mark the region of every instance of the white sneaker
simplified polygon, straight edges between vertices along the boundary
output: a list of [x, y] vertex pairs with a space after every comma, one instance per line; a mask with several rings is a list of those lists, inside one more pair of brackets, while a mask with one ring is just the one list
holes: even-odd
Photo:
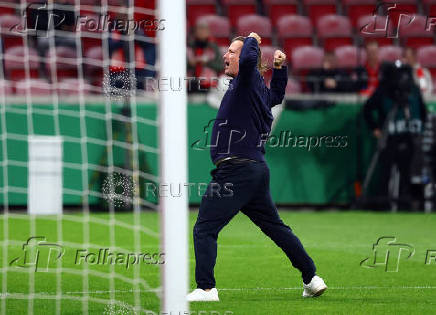
[[197, 289], [187, 295], [187, 300], [188, 302], [201, 301], [219, 301], [218, 292], [216, 288], [212, 288], [209, 292], [199, 288]]
[[306, 285], [306, 284], [303, 283], [303, 287], [304, 289], [303, 293], [303, 297], [317, 297], [323, 294], [327, 287], [323, 280], [323, 279], [316, 275], [312, 278], [312, 279], [310, 283]]

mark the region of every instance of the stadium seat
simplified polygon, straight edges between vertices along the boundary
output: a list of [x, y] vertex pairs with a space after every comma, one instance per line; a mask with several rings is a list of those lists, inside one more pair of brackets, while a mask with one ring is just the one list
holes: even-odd
[[271, 68], [273, 67], [273, 65], [274, 53], [277, 48], [276, 48], [272, 46], [265, 46], [261, 48], [262, 58], [262, 64], [263, 64]]
[[433, 90], [432, 94], [435, 95], [436, 93], [436, 77], [432, 74], [433, 89]]
[[68, 47], [56, 47], [50, 49], [47, 53], [47, 58], [48, 62], [46, 64], [46, 69], [50, 75], [50, 79], [54, 80], [53, 79], [53, 73], [51, 73], [51, 65], [50, 61], [53, 61], [56, 57], [57, 81], [59, 81], [64, 78], [77, 77], [77, 59], [76, 50]]
[[216, 14], [216, 0], [187, 0], [187, 9], [188, 23], [191, 25], [195, 25], [196, 21], [197, 21], [198, 17], [206, 15], [212, 15]]
[[396, 0], [391, 2], [381, 2], [385, 12], [385, 14], [389, 16], [390, 24], [393, 26], [397, 26], [401, 17], [401, 20], [406, 19], [410, 16], [412, 16], [418, 12], [417, 1], [415, 0]]
[[268, 87], [272, 76], [272, 70], [274, 57], [274, 53], [277, 48], [270, 46], [264, 46], [261, 48], [262, 56], [262, 65], [267, 66], [268, 70], [264, 72], [263, 77]]
[[318, 36], [321, 40], [326, 51], [333, 51], [336, 47], [341, 46], [348, 45], [352, 44], [352, 31], [351, 24], [348, 18], [344, 16], [334, 15], [327, 15], [320, 18], [317, 24], [317, 32]]
[[89, 60], [90, 64], [101, 66], [104, 64], [102, 63], [103, 57], [103, 51], [102, 47], [93, 47], [86, 52], [85, 58]]
[[26, 79], [20, 81], [16, 83], [15, 88], [16, 86], [16, 94], [19, 95], [26, 95], [28, 89], [29, 91], [30, 89], [30, 94], [33, 96], [38, 96], [49, 95], [52, 93], [53, 89], [52, 90], [52, 85], [44, 79]]
[[415, 48], [423, 46], [431, 45], [433, 43], [434, 31], [434, 26], [430, 27], [431, 28], [427, 27], [427, 17], [418, 15], [416, 15], [412, 22], [404, 21], [404, 23], [400, 23], [399, 31], [399, 35], [402, 45]]
[[295, 48], [292, 54], [292, 64], [293, 70], [299, 71], [304, 70], [321, 67], [323, 59], [324, 53], [323, 49], [321, 48], [310, 46], [306, 46], [302, 47]]
[[117, 0], [107, 0], [108, 5], [111, 6], [121, 6], [121, 5], [123, 1]]
[[418, 5], [416, 0], [397, 0], [390, 2], [392, 3], [387, 2], [384, 4], [390, 7], [393, 4], [395, 4], [395, 9], [392, 9], [392, 12], [396, 12], [404, 14], [411, 13], [417, 13], [418, 11]]
[[16, 46], [23, 46], [23, 38], [22, 33], [24, 30], [24, 21], [20, 17], [13, 15], [5, 15], [0, 17], [0, 32], [2, 37], [3, 47], [5, 49]]
[[436, 0], [423, 0], [423, 5], [425, 14], [428, 16], [436, 16]]
[[394, 62], [397, 60], [402, 58], [402, 49], [401, 47], [393, 46], [384, 46], [379, 48], [379, 59], [381, 62], [386, 61], [390, 62]]
[[20, 46], [16, 46], [7, 49], [4, 56], [5, 64], [5, 71], [6, 77], [10, 80], [18, 81], [26, 77], [26, 67], [30, 68], [29, 69], [29, 74], [31, 78], [38, 78], [39, 61], [39, 57], [37, 52], [34, 48], [28, 47], [28, 55], [24, 55], [26, 54], [24, 47]]
[[272, 34], [272, 27], [269, 18], [263, 16], [255, 15], [246, 15], [239, 18], [237, 24], [237, 34], [239, 35], [248, 36], [250, 32], [256, 32], [262, 39], [261, 45], [271, 45], [272, 39], [271, 40]]
[[303, 16], [293, 15], [281, 17], [277, 23], [277, 27], [278, 35], [280, 43], [284, 50], [287, 55], [288, 59], [291, 60], [292, 53], [295, 48], [303, 46], [308, 46], [312, 45], [313, 40], [312, 39], [313, 29], [312, 25], [310, 21], [307, 17]]
[[343, 46], [335, 48], [335, 54], [337, 61], [337, 67], [342, 68], [353, 68], [364, 65], [366, 61], [366, 53], [364, 49], [353, 46]]
[[377, 41], [380, 46], [388, 45], [392, 45], [394, 39], [387, 37], [388, 31], [384, 28], [387, 22], [387, 18], [384, 16], [380, 16], [366, 15], [368, 16], [363, 16], [358, 20], [356, 30], [356, 34], [363, 39], [365, 43], [369, 41]]
[[297, 14], [298, 8], [298, 2], [295, 0], [265, 0], [263, 1], [265, 8], [265, 9], [273, 25], [276, 26], [279, 19], [283, 16], [288, 15]]
[[96, 6], [99, 2], [100, 1], [92, 0], [80, 0], [79, 3], [80, 1], [80, 5], [89, 5]]
[[94, 15], [100, 12], [101, 11], [100, 7], [97, 7], [97, 5], [99, 5], [102, 3], [98, 4], [97, 1], [91, 0], [80, 0], [80, 6], [81, 4], [80, 10], [80, 14], [81, 16], [88, 15]]
[[309, 73], [310, 69], [319, 68], [321, 67], [323, 62], [324, 52], [322, 48], [315, 47], [311, 46], [306, 46], [302, 47], [295, 48], [292, 54], [292, 71], [294, 76], [298, 77], [301, 84], [301, 89], [304, 91], [308, 89], [306, 79], [306, 75]]
[[215, 39], [218, 45], [225, 46], [229, 44], [229, 38], [231, 33], [231, 29], [229, 19], [225, 17], [214, 15], [209, 15], [207, 16], [203, 16], [198, 19], [198, 22], [205, 23], [209, 26], [211, 33]]
[[12, 85], [9, 81], [1, 79], [0, 80], [0, 95], [9, 95], [13, 94], [13, 89]]
[[14, 15], [15, 11], [16, 13], [16, 7], [17, 9], [20, 5], [19, 1], [18, 3], [18, 5], [16, 0], [2, 0], [3, 4], [0, 5], [0, 15]]
[[232, 27], [236, 27], [239, 17], [244, 16], [242, 15], [256, 14], [256, 0], [223, 0], [221, 3], [225, 6], [227, 14], [231, 23]]
[[[134, 15], [135, 20], [138, 21], [153, 20], [156, 18], [156, 14], [152, 14], [156, 12], [157, 6], [156, 4], [157, 0], [135, 0], [134, 3], [135, 3], [135, 7], [145, 9], [147, 10], [135, 10]], [[149, 28], [145, 30], [146, 35], [150, 37], [156, 37], [156, 30], [153, 28]], [[147, 13], [143, 11], [148, 11]]]
[[89, 78], [92, 84], [100, 86], [102, 81], [103, 75], [103, 51], [102, 47], [93, 47], [88, 50], [85, 56], [84, 69], [86, 78]]
[[436, 78], [436, 46], [426, 46], [424, 47], [418, 48], [417, 52], [417, 56], [418, 60], [421, 65], [421, 66], [429, 68], [433, 78]]
[[302, 88], [300, 83], [296, 80], [292, 78], [288, 78], [288, 81], [285, 92], [287, 95], [292, 94], [297, 94], [302, 92]]
[[374, 0], [343, 0], [342, 2], [346, 12], [353, 26], [356, 27], [357, 25], [358, 20], [363, 16], [370, 15], [374, 15], [374, 14], [377, 9], [377, 7]]
[[[87, 20], [83, 20], [84, 23], [80, 23], [81, 33], [81, 39], [83, 55], [85, 55], [90, 48], [98, 46], [102, 47], [101, 29], [97, 27], [93, 21], [99, 21], [99, 16], [95, 15], [85, 16]], [[90, 21], [86, 23], [86, 21]]]
[[327, 15], [335, 14], [337, 13], [336, 6], [336, 1], [334, 0], [304, 0], [303, 3], [306, 11], [313, 25], [316, 25], [320, 17]]
[[[76, 96], [81, 92], [84, 94], [91, 94], [93, 91], [93, 86], [89, 84], [86, 80], [74, 79], [63, 79], [58, 85], [58, 93], [61, 95], [71, 95]], [[81, 82], [83, 86], [83, 89], [81, 89]]]

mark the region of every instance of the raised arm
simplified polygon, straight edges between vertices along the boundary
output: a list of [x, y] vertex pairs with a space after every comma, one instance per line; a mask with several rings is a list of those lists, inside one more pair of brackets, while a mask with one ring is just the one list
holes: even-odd
[[286, 59], [286, 55], [280, 50], [276, 50], [274, 54], [273, 73], [270, 85], [270, 91], [271, 107], [280, 104], [283, 100], [287, 83], [288, 78], [287, 73], [287, 67], [282, 66]]
[[245, 40], [240, 54], [239, 61], [239, 72], [241, 77], [250, 76], [255, 69], [256, 71], [258, 59], [260, 51], [259, 49], [259, 45], [261, 41], [260, 37], [255, 33], [251, 33]]

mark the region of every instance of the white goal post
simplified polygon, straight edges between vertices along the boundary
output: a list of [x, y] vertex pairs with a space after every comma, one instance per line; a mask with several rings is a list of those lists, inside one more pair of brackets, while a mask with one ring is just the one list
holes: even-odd
[[[185, 82], [186, 72], [186, 0], [159, 0], [159, 15], [165, 22], [165, 29], [159, 32], [159, 43], [160, 79], [164, 88], [160, 89], [159, 115], [160, 123], [160, 144], [161, 152], [160, 165], [161, 185], [175, 185], [181, 187], [187, 182], [187, 98]], [[161, 310], [168, 314], [185, 314], [188, 310], [188, 304], [186, 298], [188, 287], [188, 204], [187, 195], [183, 193], [179, 196], [172, 196], [168, 194], [161, 194], [160, 200], [161, 214], [161, 239], [162, 249], [166, 256], [161, 272], [162, 297], [161, 304]], [[172, 86], [171, 81], [178, 82]]]

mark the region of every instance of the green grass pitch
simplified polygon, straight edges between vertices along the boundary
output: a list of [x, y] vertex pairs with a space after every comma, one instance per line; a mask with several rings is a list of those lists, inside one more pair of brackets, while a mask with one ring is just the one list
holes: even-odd
[[[427, 250], [433, 250], [436, 257], [436, 215], [402, 213], [398, 214], [355, 212], [300, 212], [280, 211], [282, 218], [297, 234], [316, 263], [319, 275], [324, 278], [329, 288], [323, 296], [315, 299], [303, 299], [299, 272], [292, 267], [284, 254], [243, 214], [237, 215], [221, 233], [219, 238], [218, 257], [215, 273], [221, 301], [216, 303], [191, 303], [191, 311], [198, 311], [192, 314], [239, 314], [243, 315], [264, 314], [436, 314], [436, 260], [427, 258], [431, 262], [426, 264]], [[31, 236], [45, 236], [48, 242], [58, 242], [58, 224], [54, 217], [36, 217], [35, 222], [35, 235], [32, 235], [29, 217], [25, 215], [12, 215], [8, 219], [9, 244], [5, 243], [4, 216], [0, 217], [1, 258], [2, 270], [0, 277], [1, 297], [5, 302], [0, 301], [3, 314], [28, 314], [29, 302], [26, 295], [29, 291], [29, 280], [33, 276], [35, 297], [33, 304], [34, 314], [56, 314], [56, 284], [60, 283], [63, 298], [59, 303], [61, 314], [80, 314], [83, 309], [85, 295], [89, 297], [88, 314], [129, 314], [128, 308], [106, 304], [110, 297], [110, 276], [111, 268], [106, 265], [89, 265], [88, 289], [83, 284], [83, 265], [74, 264], [76, 251], [83, 248], [93, 252], [110, 246], [109, 216], [105, 214], [92, 214], [89, 226], [89, 243], [99, 246], [86, 248], [83, 244], [84, 225], [79, 214], [64, 215], [61, 223], [63, 232], [61, 244], [65, 251], [62, 261], [63, 272], [57, 276], [50, 268], [48, 272], [35, 272], [31, 269], [11, 266], [7, 273], [4, 269], [12, 259], [23, 255], [22, 244]], [[407, 259], [407, 252], [401, 252], [397, 272], [386, 272], [384, 266], [362, 267], [359, 262], [374, 254], [372, 247], [379, 237], [395, 235], [397, 243], [409, 245], [414, 249], [414, 255]], [[159, 312], [159, 299], [155, 289], [160, 286], [159, 265], [140, 264], [139, 271], [141, 280], [139, 292], [143, 309]], [[113, 266], [115, 290], [113, 297], [127, 306], [133, 304], [135, 287], [133, 282], [136, 265], [130, 268], [120, 264]], [[153, 253], [159, 251], [158, 229], [159, 219], [156, 213], [146, 212], [141, 215], [141, 252]], [[119, 252], [123, 250], [134, 253], [133, 214], [119, 213], [116, 217], [114, 240]], [[194, 258], [191, 234], [190, 255], [191, 288], [195, 288], [194, 275]], [[198, 213], [190, 212], [191, 231]], [[395, 259], [395, 246], [389, 247], [390, 259]], [[377, 249], [380, 255], [385, 255], [387, 246]], [[2, 256], [7, 248], [8, 258]], [[7, 283], [7, 293], [3, 289]]]

